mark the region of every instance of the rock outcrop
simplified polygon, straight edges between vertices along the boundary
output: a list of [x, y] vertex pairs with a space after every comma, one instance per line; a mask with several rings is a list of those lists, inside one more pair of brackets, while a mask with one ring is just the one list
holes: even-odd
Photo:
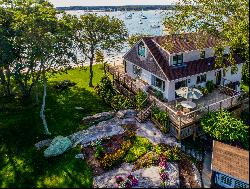
[[68, 150], [70, 147], [71, 149], [72, 143], [69, 138], [61, 136], [56, 136], [58, 137], [55, 137], [52, 141], [50, 145], [44, 152], [44, 156], [47, 157], [56, 156], [61, 154]]

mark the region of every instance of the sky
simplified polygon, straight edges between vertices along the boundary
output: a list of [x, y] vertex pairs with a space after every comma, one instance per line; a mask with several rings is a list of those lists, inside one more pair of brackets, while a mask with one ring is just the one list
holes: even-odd
[[48, 0], [57, 7], [64, 6], [105, 6], [111, 6], [128, 5], [168, 5], [172, 4], [178, 0]]

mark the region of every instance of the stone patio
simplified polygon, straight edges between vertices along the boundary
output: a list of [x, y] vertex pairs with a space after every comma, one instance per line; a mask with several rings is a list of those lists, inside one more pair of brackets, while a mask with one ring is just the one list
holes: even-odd
[[[121, 176], [124, 178], [131, 173], [138, 178], [139, 182], [138, 186], [134, 188], [158, 188], [162, 187], [162, 182], [159, 175], [159, 167], [157, 166], [153, 166], [146, 168], [140, 169], [133, 172], [132, 171], [133, 165], [128, 163], [124, 163], [118, 168], [114, 169], [94, 178], [93, 181], [93, 187], [96, 188], [117, 188], [116, 183], [115, 176]], [[177, 164], [172, 163], [168, 163], [169, 168], [167, 171], [169, 175], [169, 180], [168, 187], [171, 188], [178, 188], [179, 186], [179, 169]]]

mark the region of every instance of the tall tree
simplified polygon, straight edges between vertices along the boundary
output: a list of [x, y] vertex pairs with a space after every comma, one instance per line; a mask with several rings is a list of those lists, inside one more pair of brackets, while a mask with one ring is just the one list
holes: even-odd
[[46, 93], [47, 84], [46, 73], [48, 72], [52, 73], [60, 69], [69, 67], [71, 59], [76, 60], [73, 51], [73, 38], [74, 34], [71, 20], [74, 18], [69, 15], [61, 14], [47, 1], [41, 0], [32, 0], [28, 1], [24, 0], [19, 0], [14, 5], [14, 17], [15, 21], [13, 25], [16, 31], [21, 31], [19, 35], [16, 37], [15, 41], [21, 48], [20, 59], [19, 57], [13, 65], [14, 71], [14, 76], [25, 96], [29, 96], [32, 86], [36, 85], [39, 79], [42, 79], [43, 85], [43, 99], [40, 114], [45, 130], [45, 134], [50, 134], [45, 117]]
[[[234, 60], [232, 56], [235, 52], [240, 55], [240, 56], [245, 62], [244, 66], [248, 66], [249, 62], [249, 0], [212, 0], [214, 1], [206, 0], [179, 0], [176, 4], [176, 9], [169, 14], [166, 18], [164, 23], [166, 30], [171, 33], [192, 32], [205, 32], [210, 34], [214, 36], [220, 40], [216, 49], [216, 55], [218, 58], [216, 62], [216, 66], [224, 66], [220, 60], [222, 60], [222, 53], [223, 47], [226, 45], [230, 46], [231, 51], [228, 57], [229, 62], [234, 66]], [[244, 69], [248, 74], [249, 76], [249, 72]], [[201, 37], [201, 43], [203, 40]]]
[[0, 83], [2, 86], [5, 95], [9, 96], [11, 93], [11, 71], [10, 64], [17, 58], [18, 54], [12, 40], [13, 39], [15, 35], [15, 31], [11, 28], [11, 25], [13, 21], [13, 14], [9, 7], [5, 7], [1, 6], [4, 2], [0, 2]]
[[96, 51], [106, 51], [119, 50], [122, 48], [122, 44], [126, 41], [127, 34], [127, 30], [123, 22], [116, 18], [107, 16], [99, 16], [96, 14], [86, 14], [81, 16], [77, 25], [77, 29], [76, 36], [78, 46], [81, 50], [84, 56], [88, 58], [90, 63], [90, 70], [89, 87], [94, 87], [92, 82], [93, 78], [93, 71], [92, 67]]

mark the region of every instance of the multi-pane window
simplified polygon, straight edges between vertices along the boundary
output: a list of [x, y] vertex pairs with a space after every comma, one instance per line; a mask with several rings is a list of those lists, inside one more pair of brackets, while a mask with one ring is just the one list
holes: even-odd
[[201, 83], [206, 82], [206, 74], [201, 75], [197, 76], [196, 84], [200, 84]]
[[158, 78], [153, 75], [151, 75], [151, 85], [156, 87], [160, 89], [161, 91], [165, 91], [165, 82], [162, 80]]
[[141, 42], [138, 46], [138, 55], [142, 57], [146, 57], [146, 50], [145, 45]]
[[200, 58], [203, 59], [205, 58], [205, 51], [201, 51], [200, 54]]
[[183, 63], [183, 54], [179, 55], [177, 55], [173, 56], [173, 65], [182, 65]]

